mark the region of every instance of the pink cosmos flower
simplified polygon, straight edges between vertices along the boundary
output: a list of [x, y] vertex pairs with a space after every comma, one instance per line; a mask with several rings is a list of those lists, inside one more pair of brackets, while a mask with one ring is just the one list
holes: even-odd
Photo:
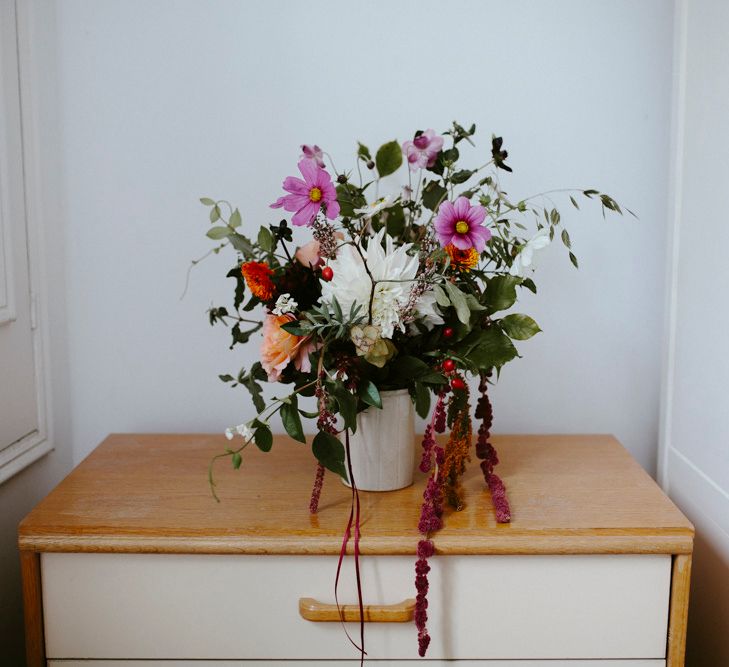
[[323, 150], [317, 145], [310, 146], [308, 145], [301, 145], [302, 154], [300, 158], [311, 160], [320, 168], [325, 168], [325, 163], [323, 159]]
[[406, 158], [411, 171], [433, 166], [435, 163], [438, 153], [442, 148], [444, 141], [443, 137], [435, 134], [434, 129], [428, 129], [413, 140], [405, 141], [402, 146], [402, 151]]
[[483, 251], [486, 243], [491, 237], [491, 231], [482, 224], [486, 215], [485, 209], [479, 205], [471, 205], [468, 199], [464, 197], [459, 197], [454, 204], [448, 201], [443, 201], [439, 206], [437, 215], [434, 220], [434, 226], [441, 246], [445, 247], [450, 244], [461, 250], [466, 250], [472, 247], [479, 252]]
[[295, 212], [291, 222], [297, 226], [310, 225], [322, 205], [326, 206], [326, 216], [330, 219], [334, 219], [339, 215], [340, 206], [336, 198], [336, 191], [328, 172], [309, 159], [303, 159], [298, 163], [298, 167], [304, 178], [288, 177], [283, 181], [283, 188], [291, 194], [280, 197], [275, 203], [271, 204], [271, 208], [283, 208], [287, 211]]

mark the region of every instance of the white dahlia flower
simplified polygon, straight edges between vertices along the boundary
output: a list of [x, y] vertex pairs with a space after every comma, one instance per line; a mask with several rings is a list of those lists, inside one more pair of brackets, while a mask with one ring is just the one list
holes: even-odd
[[[393, 239], [383, 229], [370, 239], [367, 250], [361, 249], [368, 269], [376, 283], [372, 306], [372, 325], [379, 327], [383, 338], [391, 339], [396, 328], [405, 331], [402, 316], [418, 271], [419, 262], [417, 257], [407, 254], [413, 244], [406, 244], [395, 248]], [[354, 303], [360, 305], [359, 315], [368, 315], [372, 283], [359, 253], [350, 243], [339, 248], [336, 259], [328, 262], [334, 273], [330, 282], [322, 281], [322, 294], [319, 303], [331, 305], [335, 295], [344, 313], [348, 313]], [[417, 301], [414, 310], [416, 318], [429, 328], [443, 322], [437, 308], [433, 291], [428, 289]], [[381, 247], [384, 236], [385, 248]]]

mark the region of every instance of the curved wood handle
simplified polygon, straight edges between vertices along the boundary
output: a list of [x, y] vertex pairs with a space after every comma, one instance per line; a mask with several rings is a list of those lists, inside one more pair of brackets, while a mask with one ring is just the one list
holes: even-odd
[[[338, 610], [336, 605], [323, 603], [311, 598], [299, 598], [299, 611], [302, 618], [315, 622], [331, 622], [343, 620], [349, 622], [360, 622], [360, 617], [359, 605], [341, 605]], [[413, 621], [416, 599], [407, 599], [399, 603], [390, 605], [364, 605], [364, 622], [390, 623], [404, 623]]]

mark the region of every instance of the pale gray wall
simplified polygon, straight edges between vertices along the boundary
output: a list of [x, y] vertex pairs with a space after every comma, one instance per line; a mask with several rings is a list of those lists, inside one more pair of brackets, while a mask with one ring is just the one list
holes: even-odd
[[356, 138], [371, 145], [396, 137], [402, 140], [418, 127], [445, 128], [453, 118], [478, 122], [485, 157], [491, 132], [503, 133], [516, 174], [502, 180], [514, 197], [562, 186], [601, 187], [638, 212], [641, 218], [603, 222], [597, 207], [578, 217], [566, 202], [564, 216], [583, 268], [577, 273], [557, 246], [543, 259], [539, 295], [522, 306], [534, 315], [545, 332], [521, 347], [524, 357], [507, 368], [495, 393], [497, 431], [615, 432], [650, 471], [655, 467], [662, 327], [673, 12], [668, 2], [461, 2], [377, 0], [373, 2], [106, 2], [67, 0], [58, 4], [60, 102], [56, 111], [62, 134], [62, 182], [67, 204], [58, 216], [65, 233], [69, 322], [70, 397], [76, 462], [110, 431], [148, 430], [217, 431], [251, 417], [253, 409], [246, 395], [223, 386], [215, 377], [257, 359], [257, 343], [229, 353], [227, 331], [210, 329], [203, 314], [210, 303], [230, 296], [230, 280], [224, 278], [233, 256], [213, 258], [195, 271], [187, 299], [179, 301], [189, 260], [207, 251], [205, 212], [196, 201], [199, 195], [227, 198], [240, 205], [247, 231], [281, 217], [267, 207], [279, 194], [281, 179], [295, 170], [299, 143], [319, 143], [335, 155], [341, 169], [350, 164]]
[[729, 664], [729, 357], [726, 347], [729, 339], [729, 266], [726, 255], [729, 244], [729, 225], [724, 194], [729, 177], [729, 82], [726, 69], [729, 62], [729, 4], [723, 0], [681, 0], [677, 6], [677, 37], [676, 154], [670, 290], [670, 342], [667, 359], [660, 470], [665, 489], [694, 523], [697, 531], [689, 616], [688, 667], [712, 667]]

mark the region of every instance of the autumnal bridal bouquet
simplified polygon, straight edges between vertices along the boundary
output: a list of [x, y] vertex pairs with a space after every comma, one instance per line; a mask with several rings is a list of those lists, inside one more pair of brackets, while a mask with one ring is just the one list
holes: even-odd
[[[232, 308], [217, 305], [209, 310], [210, 323], [230, 326], [233, 348], [261, 331], [260, 361], [234, 375], [220, 375], [222, 381], [249, 389], [258, 416], [225, 432], [236, 443], [218, 457], [229, 457], [235, 469], [241, 467], [243, 450], [252, 443], [265, 452], [272, 448], [271, 418], [278, 412], [289, 437], [307, 443], [302, 420], [313, 420], [311, 446], [316, 462], [310, 508], [316, 513], [326, 469], [352, 485], [353, 505], [358, 502], [358, 470], [352, 465], [357, 429], [364, 430], [362, 415], [387, 409], [387, 395], [406, 392], [417, 414], [427, 419], [418, 468], [428, 475], [418, 528], [423, 537], [417, 545], [415, 618], [421, 657], [431, 641], [427, 629], [428, 558], [436, 552], [432, 537], [443, 525], [445, 503], [458, 510], [463, 504], [459, 480], [473, 453], [480, 463], [498, 523], [511, 520], [505, 485], [494, 471], [499, 459], [490, 441], [492, 411], [488, 393], [504, 365], [519, 355], [513, 342], [527, 340], [541, 330], [529, 315], [511, 311], [521, 290], [538, 291], [533, 278], [534, 255], [558, 237], [576, 267], [569, 236], [548, 193], [515, 200], [500, 186], [499, 173], [511, 171], [501, 137], [493, 137], [486, 152], [474, 148], [475, 128], [454, 123], [446, 132], [418, 131], [406, 142], [389, 141], [374, 152], [359, 142], [353, 168], [340, 173], [329, 155], [316, 146], [303, 146], [297, 174], [282, 181], [285, 193], [270, 205], [285, 218], [260, 228], [254, 236], [244, 234], [241, 213], [226, 202], [203, 198], [212, 225], [206, 235], [217, 243], [212, 253], [230, 246], [237, 257], [227, 276], [236, 282]], [[589, 189], [561, 192], [579, 209], [578, 196], [598, 202], [604, 211], [622, 212], [611, 196]], [[262, 381], [287, 386], [283, 396], [267, 403], [262, 396]], [[293, 241], [292, 226], [306, 229], [308, 239], [298, 248]], [[477, 156], [475, 166], [461, 165], [461, 151], [470, 144], [469, 152]], [[344, 533], [343, 554], [352, 531], [352, 517]], [[434, 435], [449, 432], [441, 447]], [[404, 172], [406, 179], [395, 185], [395, 174]], [[215, 492], [212, 462], [209, 482]], [[354, 541], [359, 541], [359, 526], [355, 526]]]

